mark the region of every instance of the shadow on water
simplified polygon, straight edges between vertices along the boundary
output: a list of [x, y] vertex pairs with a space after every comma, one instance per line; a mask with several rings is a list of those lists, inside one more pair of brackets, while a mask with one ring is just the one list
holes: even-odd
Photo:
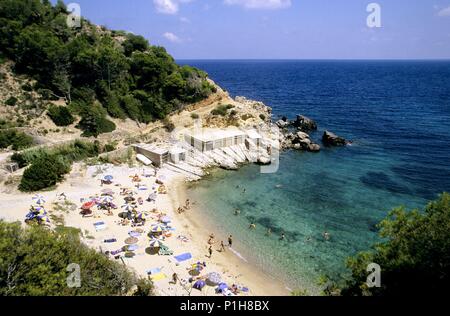
[[360, 181], [366, 186], [374, 188], [388, 191], [394, 193], [407, 194], [411, 194], [411, 190], [407, 187], [400, 184], [391, 179], [386, 173], [382, 172], [367, 172], [364, 176], [360, 177]]

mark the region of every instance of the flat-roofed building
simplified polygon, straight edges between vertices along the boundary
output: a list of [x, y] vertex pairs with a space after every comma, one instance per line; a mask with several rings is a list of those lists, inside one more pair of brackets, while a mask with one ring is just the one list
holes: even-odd
[[185, 132], [184, 137], [185, 141], [190, 145], [198, 150], [202, 152], [209, 151], [220, 148], [224, 147], [228, 147], [241, 144], [244, 144], [246, 137], [246, 133], [238, 129], [231, 128], [225, 129], [220, 129], [204, 128], [199, 130], [189, 131]]
[[186, 150], [180, 147], [175, 146], [170, 149], [169, 152], [171, 162], [175, 163], [175, 164], [180, 162], [182, 161], [186, 161]]
[[150, 159], [155, 166], [160, 167], [169, 160], [169, 150], [155, 145], [145, 144], [139, 144], [133, 146], [138, 154], [141, 154]]
[[246, 141], [246, 146], [249, 150], [250, 146], [250, 141], [258, 147], [262, 145], [262, 137], [256, 130], [252, 129], [246, 131], [247, 136]]

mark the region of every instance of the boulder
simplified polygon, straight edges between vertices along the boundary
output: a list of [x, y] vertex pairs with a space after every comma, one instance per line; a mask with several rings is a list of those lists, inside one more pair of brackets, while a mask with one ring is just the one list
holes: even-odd
[[301, 139], [300, 140], [308, 139], [311, 137], [308, 134], [300, 131], [296, 133], [297, 138]]
[[308, 145], [307, 150], [310, 152], [319, 152], [321, 149], [320, 145], [312, 143], [313, 144]]
[[340, 137], [333, 133], [328, 131], [325, 131], [322, 138], [322, 142], [327, 146], [344, 146], [346, 145], [346, 141], [344, 138]]
[[297, 129], [303, 132], [309, 132], [307, 131], [317, 130], [317, 123], [311, 119], [305, 116], [301, 115], [297, 115], [296, 119], [293, 124], [293, 126], [297, 127]]
[[291, 124], [288, 121], [280, 120], [278, 120], [275, 124], [280, 128], [286, 128]]
[[299, 143], [296, 144], [292, 147], [297, 150], [300, 150], [302, 147], [303, 146]]

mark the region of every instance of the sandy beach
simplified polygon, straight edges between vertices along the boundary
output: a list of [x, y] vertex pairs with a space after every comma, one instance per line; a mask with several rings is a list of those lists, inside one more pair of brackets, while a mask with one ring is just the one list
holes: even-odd
[[[127, 258], [122, 254], [119, 260], [142, 276], [147, 276], [150, 270], [159, 272], [154, 282], [157, 295], [176, 296], [223, 295], [214, 293], [216, 287], [207, 285], [200, 291], [192, 288], [189, 278], [205, 277], [209, 272], [217, 272], [229, 286], [236, 285], [243, 289], [238, 295], [263, 296], [289, 295], [289, 290], [280, 282], [265, 274], [256, 267], [241, 259], [227, 245], [224, 252], [220, 250], [222, 240], [226, 245], [228, 236], [215, 235], [212, 257], [208, 254], [208, 244], [209, 234], [214, 233], [208, 226], [208, 220], [201, 217], [196, 207], [196, 201], [190, 201], [191, 207], [179, 215], [177, 208], [186, 204], [186, 177], [164, 167], [158, 170], [156, 177], [152, 168], [106, 165], [88, 166], [77, 162], [63, 183], [53, 190], [39, 193], [46, 199], [44, 206], [49, 213], [51, 220], [50, 227], [54, 228], [57, 224], [81, 229], [83, 242], [99, 251], [106, 252], [116, 251], [125, 246], [124, 242], [136, 228], [122, 225], [119, 213], [123, 212], [124, 199], [120, 192], [122, 188], [127, 188], [135, 192], [135, 199], [142, 198], [143, 204], [137, 206], [137, 211], [144, 213], [146, 217], [146, 224], [139, 228], [144, 231], [139, 235], [133, 258]], [[25, 194], [14, 190], [14, 192], [0, 192], [0, 218], [7, 221], [23, 221], [32, 203], [33, 194]], [[147, 236], [152, 225], [158, 223], [161, 216], [169, 216], [172, 230], [162, 241], [174, 254], [165, 256], [153, 253], [149, 247], [150, 237]], [[93, 206], [93, 217], [83, 217], [80, 213], [82, 204], [92, 197], [100, 197], [103, 189], [109, 189], [114, 192], [114, 202], [118, 207], [111, 216]], [[164, 184], [168, 194], [158, 194], [155, 202], [145, 201], [153, 190], [158, 188], [157, 179]], [[198, 262], [205, 263], [206, 267], [197, 275], [192, 276], [190, 272], [192, 265]], [[179, 263], [174, 256], [190, 252], [193, 258]], [[114, 177], [111, 185], [101, 184], [101, 179], [106, 175]], [[93, 223], [104, 222], [104, 228], [98, 231]], [[137, 174], [141, 180], [138, 185], [131, 178]], [[179, 278], [175, 285], [172, 281], [172, 276], [175, 272]], [[104, 243], [107, 239], [116, 239], [118, 242]], [[58, 196], [63, 192], [66, 198]]]

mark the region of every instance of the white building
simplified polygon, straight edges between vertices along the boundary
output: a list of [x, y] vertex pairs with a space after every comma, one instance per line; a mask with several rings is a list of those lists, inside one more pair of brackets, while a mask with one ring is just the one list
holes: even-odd
[[202, 152], [209, 151], [220, 148], [224, 147], [228, 147], [241, 144], [244, 144], [245, 140], [247, 136], [245, 132], [238, 129], [230, 128], [226, 129], [222, 129], [202, 128], [202, 129], [191, 131], [187, 131], [184, 135], [185, 141], [193, 147]]

